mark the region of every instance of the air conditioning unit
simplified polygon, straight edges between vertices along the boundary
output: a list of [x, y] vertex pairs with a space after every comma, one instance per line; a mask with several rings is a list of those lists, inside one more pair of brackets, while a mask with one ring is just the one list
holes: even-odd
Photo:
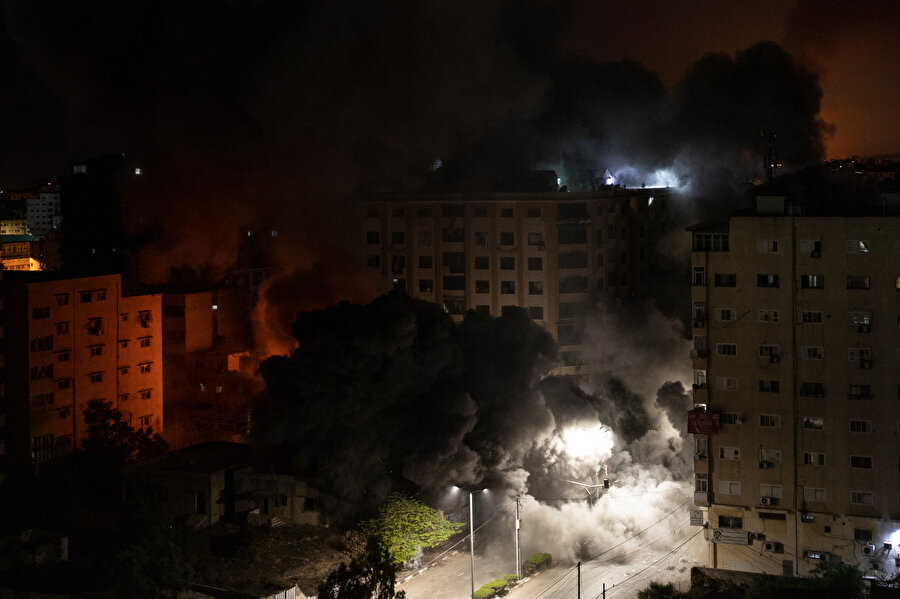
[[863, 547], [862, 551], [863, 555], [868, 556], [874, 555], [875, 551], [875, 546], [871, 544], [868, 544]]
[[871, 360], [865, 359], [861, 359], [859, 363], [859, 368], [864, 369], [870, 369], [872, 365], [872, 364]]
[[778, 364], [780, 361], [780, 356], [777, 354], [771, 354], [770, 357], [770, 362], [774, 364]]
[[779, 498], [775, 497], [762, 497], [760, 501], [762, 505], [770, 506], [774, 506], [779, 505]]
[[811, 257], [814, 258], [820, 258], [821, 256], [821, 251], [812, 251], [811, 253]]
[[764, 550], [769, 552], [776, 553], [783, 553], [783, 544], [778, 542], [772, 541], [766, 541], [763, 546]]
[[703, 460], [707, 459], [707, 453], [705, 452], [697, 452], [695, 455], [695, 459], [699, 460]]
[[769, 469], [773, 467], [775, 465], [771, 462], [767, 461], [764, 460], [759, 462], [759, 468], [762, 469]]

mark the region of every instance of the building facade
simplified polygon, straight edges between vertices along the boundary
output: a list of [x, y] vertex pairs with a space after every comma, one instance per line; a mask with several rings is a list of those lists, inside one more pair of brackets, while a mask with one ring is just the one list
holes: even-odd
[[577, 372], [584, 362], [580, 347], [578, 318], [590, 300], [615, 300], [640, 295], [655, 264], [654, 250], [659, 233], [667, 224], [668, 189], [625, 189], [613, 185], [591, 192], [382, 194], [366, 196], [359, 203], [363, 230], [359, 235], [359, 252], [369, 268], [379, 271], [412, 296], [442, 305], [457, 320], [469, 309], [482, 310], [499, 317], [510, 305], [525, 308], [535, 321], [543, 325], [559, 342], [565, 367]]
[[900, 441], [900, 219], [896, 216], [804, 216], [777, 197], [760, 197], [755, 210], [691, 227], [693, 246], [691, 267], [694, 397], [689, 430], [695, 434], [695, 503], [708, 509], [710, 564], [720, 568], [805, 575], [823, 560], [858, 564], [867, 573], [896, 572], [900, 563]]
[[92, 399], [110, 401], [123, 415], [123, 420], [135, 428], [163, 432], [162, 338], [160, 333], [161, 295], [122, 297], [120, 275], [68, 278], [42, 273], [5, 273], [2, 282], [2, 357], [3, 361], [2, 404], [6, 424], [5, 455], [7, 466], [37, 465], [74, 450], [87, 433], [82, 413]]

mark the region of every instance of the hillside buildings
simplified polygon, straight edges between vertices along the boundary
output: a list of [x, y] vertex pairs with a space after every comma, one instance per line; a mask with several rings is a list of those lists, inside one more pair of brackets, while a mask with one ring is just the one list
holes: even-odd
[[689, 430], [695, 434], [695, 503], [708, 509], [710, 564], [719, 568], [806, 575], [821, 561], [852, 562], [871, 574], [900, 568], [900, 441], [900, 218], [878, 208], [876, 216], [805, 215], [779, 197], [759, 197], [756, 209], [690, 227], [693, 243], [691, 270], [694, 398]]
[[602, 186], [597, 191], [510, 193], [389, 193], [362, 197], [358, 251], [369, 268], [380, 272], [414, 297], [440, 304], [457, 320], [469, 309], [482, 310], [498, 316], [511, 306], [523, 307], [559, 341], [566, 370], [579, 373], [583, 364], [580, 317], [590, 300], [614, 303], [643, 293], [656, 265], [654, 247], [667, 219], [668, 189], [624, 189], [617, 186]]
[[0, 314], [0, 356], [3, 366], [0, 388], [0, 414], [4, 419], [4, 456], [0, 457], [7, 467], [38, 465], [73, 450], [86, 434], [83, 412], [91, 400], [100, 399], [110, 402], [134, 428], [164, 432], [162, 370], [161, 295], [122, 296], [120, 275], [73, 278], [51, 273], [12, 273], [4, 273], [0, 287], [2, 306]]

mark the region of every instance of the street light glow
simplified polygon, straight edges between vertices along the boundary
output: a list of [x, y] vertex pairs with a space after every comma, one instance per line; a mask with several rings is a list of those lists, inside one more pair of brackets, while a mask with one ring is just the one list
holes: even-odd
[[561, 440], [562, 449], [572, 458], [579, 459], [597, 459], [611, 455], [611, 451], [614, 444], [611, 431], [601, 425], [588, 428], [578, 427], [571, 427], [562, 431]]

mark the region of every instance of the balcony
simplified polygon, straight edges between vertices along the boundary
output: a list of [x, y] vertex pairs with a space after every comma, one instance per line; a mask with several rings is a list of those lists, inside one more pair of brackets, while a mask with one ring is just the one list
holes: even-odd
[[694, 491], [694, 501], [695, 505], [700, 506], [705, 506], [709, 505], [709, 498], [707, 492]]

